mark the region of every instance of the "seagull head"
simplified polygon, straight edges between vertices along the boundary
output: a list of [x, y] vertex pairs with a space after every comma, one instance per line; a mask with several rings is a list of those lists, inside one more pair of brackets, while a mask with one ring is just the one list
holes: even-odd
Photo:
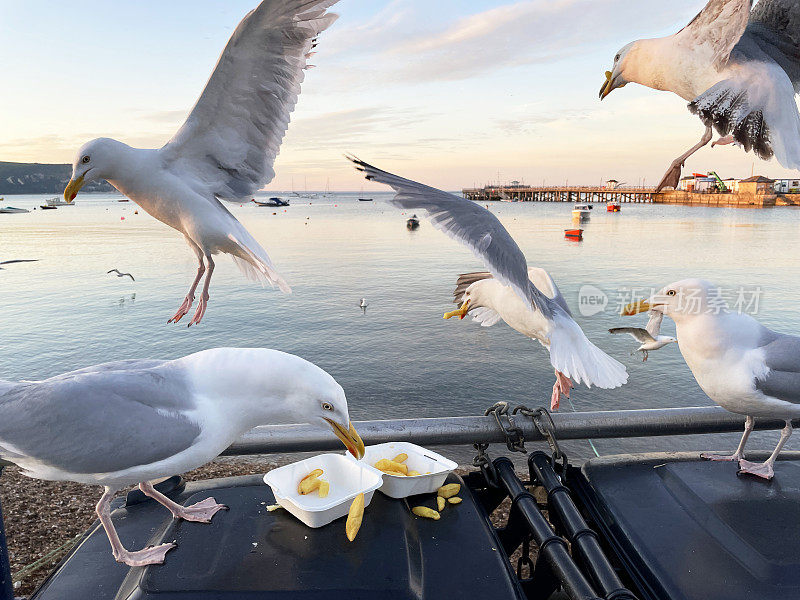
[[98, 138], [83, 145], [77, 153], [73, 165], [72, 176], [64, 192], [64, 198], [66, 202], [71, 203], [83, 186], [95, 180], [112, 178], [116, 164], [121, 160], [120, 156], [126, 146], [120, 142], [107, 138]]
[[622, 312], [622, 316], [629, 316], [648, 311], [660, 312], [676, 321], [685, 320], [694, 316], [720, 314], [727, 312], [727, 307], [719, 292], [719, 288], [715, 287], [711, 282], [699, 279], [687, 279], [667, 285], [647, 300], [641, 300], [627, 305]]
[[600, 91], [599, 97], [602, 100], [614, 90], [623, 87], [629, 83], [631, 79], [626, 77], [626, 71], [630, 58], [631, 51], [637, 46], [638, 42], [634, 42], [625, 46], [616, 54], [612, 70], [606, 72], [606, 78]]

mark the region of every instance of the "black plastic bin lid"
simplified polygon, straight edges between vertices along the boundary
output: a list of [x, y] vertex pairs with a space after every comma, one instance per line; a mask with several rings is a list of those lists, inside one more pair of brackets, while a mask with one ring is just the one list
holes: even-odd
[[786, 600], [800, 598], [800, 459], [778, 461], [774, 481], [768, 482], [749, 476], [737, 476], [737, 463], [704, 461], [696, 454], [651, 454], [643, 457], [623, 456], [594, 459], [584, 465], [582, 472], [588, 485], [570, 485], [589, 509], [646, 598], [656, 600]]
[[[353, 543], [346, 539], [344, 517], [318, 530], [307, 527], [284, 510], [268, 512], [265, 507], [275, 503], [270, 489], [256, 476], [192, 483], [173, 499], [187, 505], [211, 496], [231, 509], [216, 514], [211, 525], [174, 521], [167, 510], [150, 500], [116, 510], [112, 515], [124, 544], [131, 549], [176, 540], [179, 547], [169, 552], [164, 565], [132, 569], [114, 562], [105, 533], [98, 526], [32, 598], [36, 600], [246, 600], [256, 599], [351, 600], [374, 599], [405, 600], [453, 598], [514, 599], [524, 598], [494, 534], [468, 489], [462, 491], [463, 504], [446, 507], [439, 522], [412, 516], [405, 501], [392, 500], [377, 491], [366, 511], [359, 535]], [[435, 507], [433, 494], [415, 500]], [[464, 482], [452, 475], [450, 482]]]

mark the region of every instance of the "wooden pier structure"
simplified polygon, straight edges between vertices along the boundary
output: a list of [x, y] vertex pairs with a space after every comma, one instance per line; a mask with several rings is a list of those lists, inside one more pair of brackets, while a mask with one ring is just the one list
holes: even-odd
[[522, 186], [490, 186], [482, 188], [463, 189], [462, 194], [467, 199], [479, 202], [499, 201], [516, 202], [568, 202], [605, 203], [609, 202], [628, 203], [653, 203], [657, 195], [654, 188], [644, 187], [620, 187], [612, 188], [608, 187], [576, 186], [544, 186], [540, 187]]

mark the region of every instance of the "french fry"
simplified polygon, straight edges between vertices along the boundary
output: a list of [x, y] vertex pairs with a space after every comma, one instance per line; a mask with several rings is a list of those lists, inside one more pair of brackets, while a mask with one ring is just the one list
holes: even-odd
[[390, 470], [399, 472], [406, 476], [408, 472], [408, 468], [406, 465], [385, 459], [381, 459], [373, 465], [380, 470], [385, 471]]
[[413, 470], [408, 472], [408, 476], [410, 477], [415, 476], [420, 476], [421, 474], [420, 472]]
[[459, 504], [462, 502], [462, 498], [455, 496], [456, 497], [451, 497], [447, 499], [447, 502], [451, 504]]
[[384, 470], [383, 473], [391, 475], [401, 477], [406, 477], [406, 474], [403, 473], [398, 471], [388, 470]]
[[302, 489], [303, 483], [310, 479], [318, 478], [323, 475], [324, 471], [321, 469], [315, 469], [303, 478], [301, 480], [298, 485], [298, 493], [302, 495], [309, 493], [314, 490], [313, 489], [308, 492], [303, 492]]
[[301, 495], [307, 495], [315, 491], [320, 487], [322, 481], [316, 477], [305, 479], [301, 482], [298, 489]]
[[282, 508], [282, 506], [278, 504], [274, 504], [276, 505], [270, 505], [266, 507], [266, 509], [268, 512], [272, 512], [278, 510]]
[[353, 501], [349, 510], [348, 517], [346, 523], [346, 533], [348, 540], [353, 542], [362, 524], [364, 511], [364, 494], [360, 493]]
[[460, 492], [460, 484], [448, 484], [441, 487], [437, 490], [437, 495], [446, 499], [447, 499], [456, 495]]
[[392, 462], [400, 463], [404, 463], [408, 458], [408, 454], [402, 453], [395, 456], [392, 460]]
[[446, 499], [440, 496], [437, 496], [436, 501], [437, 499], [437, 504], [438, 510], [439, 512], [443, 511], [446, 505]]
[[320, 498], [325, 498], [329, 495], [330, 486], [329, 482], [323, 480], [319, 480], [320, 484], [317, 491]]
[[412, 513], [419, 517], [428, 518], [434, 520], [439, 520], [440, 516], [439, 512], [427, 507], [421, 506], [416, 507], [412, 508]]

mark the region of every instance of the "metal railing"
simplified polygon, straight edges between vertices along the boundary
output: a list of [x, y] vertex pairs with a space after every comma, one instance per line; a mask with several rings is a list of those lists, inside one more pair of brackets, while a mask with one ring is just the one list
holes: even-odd
[[[744, 429], [744, 416], [736, 415], [718, 407], [553, 413], [554, 433], [559, 440], [647, 437], [736, 432]], [[409, 441], [425, 446], [488, 444], [506, 442], [506, 435], [493, 416], [452, 417], [354, 422], [355, 426], [367, 445], [400, 441]], [[258, 427], [240, 438], [222, 454], [229, 455], [270, 454], [294, 452], [339, 450], [342, 444], [332, 433], [317, 427], [303, 424]], [[532, 419], [517, 416], [514, 421], [527, 441], [546, 441]], [[755, 430], [783, 429], [785, 423], [778, 419], [756, 419]], [[793, 425], [800, 426], [800, 418]]]

